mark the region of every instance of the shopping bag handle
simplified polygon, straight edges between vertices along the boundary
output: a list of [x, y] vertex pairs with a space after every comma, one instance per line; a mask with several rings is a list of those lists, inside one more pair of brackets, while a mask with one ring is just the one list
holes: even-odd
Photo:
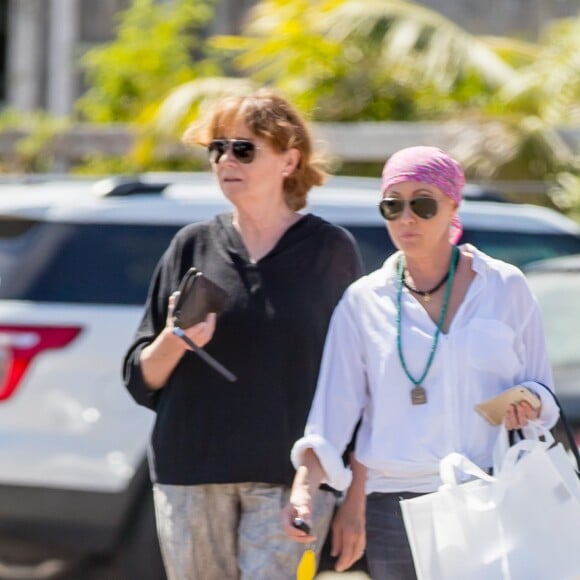
[[490, 475], [464, 456], [456, 452], [452, 452], [442, 459], [439, 466], [441, 481], [445, 484], [453, 486], [461, 484], [457, 478], [457, 470], [464, 473], [489, 482], [495, 481], [495, 478]]
[[[494, 465], [494, 476], [490, 475], [460, 453], [452, 452], [441, 460], [439, 467], [442, 484], [439, 488], [440, 493], [451, 493], [477, 511], [485, 511], [496, 508], [503, 500], [518, 463], [523, 453], [529, 453], [540, 447], [549, 448], [551, 444], [539, 439], [523, 439], [514, 446], [508, 448], [506, 452], [498, 457], [502, 462], [498, 465]], [[458, 471], [486, 482], [495, 484], [489, 489], [489, 494], [476, 495], [462, 493], [462, 484], [457, 477]], [[540, 433], [544, 431], [542, 426], [538, 425]], [[505, 432], [505, 425], [501, 427]]]
[[[492, 455], [493, 463], [493, 471], [496, 475], [502, 469], [504, 469], [503, 464], [510, 449], [517, 445], [520, 451], [530, 451], [539, 443], [548, 448], [555, 444], [555, 440], [552, 433], [540, 423], [529, 419], [528, 423], [524, 429], [529, 437], [526, 437], [522, 429], [518, 429], [520, 439], [519, 442], [514, 439], [512, 430], [508, 431], [503, 422], [500, 426], [498, 436], [494, 446]], [[530, 441], [533, 443], [524, 446], [518, 445], [523, 441]]]
[[[441, 460], [439, 466], [441, 479], [443, 483], [439, 488], [439, 492], [443, 494], [448, 493], [452, 494], [459, 500], [470, 506], [470, 508], [479, 511], [488, 511], [494, 508], [501, 503], [506, 491], [505, 483], [501, 480], [490, 475], [464, 456], [456, 452], [452, 452]], [[457, 471], [459, 471], [489, 483], [495, 484], [487, 495], [487, 499], [469, 494], [462, 493], [463, 484], [457, 480]]]
[[[534, 438], [526, 438], [519, 441], [514, 445], [510, 446], [502, 457], [501, 454], [496, 455], [498, 445], [497, 441], [494, 451], [494, 473], [502, 478], [511, 478], [515, 471], [516, 465], [524, 453], [529, 453], [534, 451], [539, 447], [548, 450], [555, 444], [555, 440], [552, 434], [544, 427], [540, 423], [533, 421], [529, 421], [526, 429], [534, 434]], [[498, 441], [502, 438], [507, 440], [507, 435], [501, 432]], [[502, 425], [501, 430], [505, 432], [506, 428]], [[540, 437], [544, 437], [543, 441]]]
[[553, 398], [560, 411], [560, 419], [566, 433], [569, 443], [570, 449], [576, 461], [576, 471], [578, 476], [580, 477], [580, 453], [571, 428], [559, 400], [554, 392], [545, 384], [535, 381], [537, 384], [542, 386]]

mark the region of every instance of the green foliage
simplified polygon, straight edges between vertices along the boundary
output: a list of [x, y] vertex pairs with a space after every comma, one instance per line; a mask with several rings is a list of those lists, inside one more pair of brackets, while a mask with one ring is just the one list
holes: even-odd
[[[117, 40], [104, 47], [88, 53], [85, 59], [91, 89], [81, 101], [80, 110], [93, 121], [136, 121], [138, 134], [137, 144], [126, 162], [137, 171], [161, 163], [175, 167], [184, 161], [169, 152], [187, 124], [201, 115], [206, 105], [227, 92], [246, 92], [260, 85], [271, 85], [285, 92], [301, 110], [317, 121], [380, 121], [449, 120], [472, 127], [458, 135], [458, 154], [472, 179], [541, 179], [554, 181], [554, 201], [571, 210], [577, 206], [579, 161], [554, 130], [559, 124], [580, 123], [580, 17], [554, 23], [537, 44], [511, 39], [472, 36], [436, 12], [412, 1], [392, 0], [261, 0], [254, 6], [240, 35], [212, 37], [202, 44], [197, 35], [211, 13], [211, 0], [176, 0], [158, 5], [151, 0], [133, 0], [130, 8], [121, 16]], [[93, 167], [107, 162], [93, 159]]]
[[336, 6], [340, 4], [342, 0], [295, 0], [291, 2], [283, 0], [260, 1], [251, 12], [242, 36], [221, 36], [210, 39], [210, 45], [217, 51], [224, 51], [232, 56], [235, 68], [258, 84], [273, 84], [288, 95], [304, 112], [314, 109], [321, 93], [326, 94], [333, 90], [339, 80], [344, 76], [347, 64], [342, 57], [339, 43], [321, 34], [320, 24]]
[[539, 116], [552, 124], [580, 124], [580, 16], [574, 19], [565, 19], [554, 23], [546, 29], [538, 49], [537, 57], [526, 66], [520, 69], [517, 76], [503, 86], [498, 96], [499, 100], [511, 110], [521, 111]]
[[0, 113], [0, 133], [12, 134], [16, 140], [12, 153], [4, 156], [0, 164], [0, 173], [14, 173], [45, 172], [53, 168], [53, 153], [54, 141], [62, 131], [70, 127], [71, 123], [67, 118], [60, 118], [54, 117], [42, 111], [36, 111], [32, 113], [24, 113], [11, 109], [3, 109]]
[[167, 157], [157, 157], [153, 158], [145, 165], [137, 160], [131, 155], [121, 157], [102, 154], [95, 154], [87, 157], [84, 162], [71, 168], [71, 173], [78, 175], [94, 176], [101, 175], [128, 174], [137, 174], [144, 171], [199, 171], [207, 169], [207, 161], [198, 159], [194, 157], [179, 156]]
[[481, 41], [467, 34], [442, 16], [417, 4], [400, 0], [324, 0], [304, 1], [263, 0], [256, 5], [241, 36], [213, 38], [212, 47], [233, 53], [233, 61], [241, 72], [259, 83], [271, 84], [283, 90], [302, 110], [311, 111], [315, 119], [321, 121], [386, 120], [413, 120], [426, 117], [435, 118], [456, 112], [458, 103], [462, 108], [479, 106], [483, 95], [489, 96], [512, 72], [511, 68]]
[[195, 65], [192, 57], [199, 54], [201, 43], [195, 34], [213, 17], [212, 0], [178, 0], [168, 3], [158, 3], [153, 0], [132, 0], [130, 7], [120, 14], [116, 40], [87, 52], [83, 59], [89, 91], [78, 101], [78, 110], [87, 120], [100, 123], [109, 122], [131, 122], [139, 119], [146, 109], [162, 98], [171, 88], [211, 71], [211, 65], [204, 61]]

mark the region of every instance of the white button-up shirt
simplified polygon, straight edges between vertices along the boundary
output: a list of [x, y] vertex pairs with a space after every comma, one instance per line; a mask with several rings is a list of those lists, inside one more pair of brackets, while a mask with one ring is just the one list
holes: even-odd
[[[350, 470], [344, 468], [341, 457], [357, 422], [363, 417], [356, 439], [355, 455], [368, 469], [367, 492], [434, 491], [440, 484], [439, 461], [451, 451], [459, 452], [484, 468], [492, 466], [492, 452], [498, 431], [474, 410], [475, 405], [517, 384], [523, 384], [538, 394], [542, 400], [541, 423], [550, 428], [557, 422], [558, 410], [551, 396], [538, 382], [553, 388], [553, 379], [547, 353], [540, 310], [520, 270], [509, 264], [493, 259], [472, 246], [465, 246], [473, 255], [474, 278], [446, 333], [441, 333], [432, 364], [423, 383], [427, 396], [427, 404], [412, 405], [410, 393], [413, 385], [402, 368], [397, 349], [396, 306], [397, 285], [396, 266], [399, 253], [391, 256], [380, 269], [360, 279], [349, 287], [335, 310], [327, 336], [317, 389], [307, 423], [304, 437], [297, 441], [292, 450], [292, 462], [298, 467], [304, 449], [313, 448], [327, 475], [327, 483], [338, 489], [345, 489], [350, 484]], [[418, 300], [404, 288], [402, 298], [402, 348], [408, 370], [415, 379], [423, 375], [437, 327]]]

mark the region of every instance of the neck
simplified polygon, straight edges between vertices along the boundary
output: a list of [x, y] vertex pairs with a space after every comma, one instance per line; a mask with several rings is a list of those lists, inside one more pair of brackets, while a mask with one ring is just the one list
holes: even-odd
[[241, 211], [237, 207], [233, 214], [233, 226], [244, 236], [260, 237], [269, 235], [274, 232], [287, 229], [287, 227], [296, 221], [299, 216], [298, 214], [284, 205], [284, 208], [279, 208], [274, 211], [270, 208], [264, 208], [260, 211], [254, 208], [252, 211]]
[[447, 244], [444, 248], [429, 255], [419, 256], [405, 254], [405, 267], [407, 280], [416, 288], [420, 290], [425, 290], [432, 287], [440, 281], [449, 270], [450, 262], [453, 246]]
[[290, 209], [284, 203], [284, 207], [273, 212], [269, 207], [267, 211], [260, 211], [254, 210], [250, 212], [242, 211], [238, 208], [234, 211], [232, 222], [234, 227], [239, 233], [248, 251], [250, 258], [257, 261], [271, 250], [287, 229], [300, 219], [300, 214]]

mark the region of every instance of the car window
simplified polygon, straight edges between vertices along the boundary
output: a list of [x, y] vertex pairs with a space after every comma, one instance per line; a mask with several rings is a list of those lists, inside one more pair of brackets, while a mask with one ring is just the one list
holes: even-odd
[[[0, 218], [0, 298], [62, 303], [140, 305], [145, 301], [150, 280], [157, 262], [180, 225], [97, 224], [85, 223], [62, 223]], [[366, 272], [379, 268], [393, 248], [384, 227], [348, 226], [360, 247]]]
[[371, 272], [381, 267], [387, 257], [396, 250], [391, 241], [385, 226], [362, 226], [358, 225], [354, 226], [348, 225], [343, 226], [352, 233], [359, 247], [363, 261], [364, 266], [367, 273]]
[[[578, 347], [578, 320], [580, 320], [580, 303], [577, 298], [580, 294], [580, 272], [528, 272], [528, 280], [531, 288], [538, 300], [542, 313], [548, 351], [553, 370], [556, 390], [568, 417], [573, 423], [580, 424], [580, 389], [578, 378], [580, 371], [580, 351]], [[580, 432], [577, 428], [578, 445], [580, 445]]]
[[580, 303], [578, 299], [580, 295], [580, 273], [558, 272], [531, 273], [527, 274], [530, 286], [540, 305], [542, 312], [546, 333], [550, 358], [554, 365], [580, 364], [580, 353], [578, 349], [578, 323], [580, 319]]
[[[64, 223], [0, 216], [0, 298], [48, 302], [140, 305], [145, 301], [150, 279], [157, 262], [179, 226], [175, 225], [114, 223], [108, 224], [84, 223]], [[493, 256], [521, 266], [538, 259], [580, 252], [580, 239], [568, 234], [528, 234], [466, 229], [461, 242], [472, 242], [483, 251]], [[359, 246], [366, 272], [376, 270], [395, 249], [383, 225], [355, 225], [343, 224], [354, 236]]]
[[520, 268], [533, 261], [565, 255], [580, 253], [580, 237], [564, 233], [555, 234], [547, 233], [507, 232], [503, 231], [466, 229], [460, 242], [469, 242], [491, 256], [513, 264]]
[[29, 221], [18, 221], [17, 225], [3, 220], [0, 224], [0, 298], [48, 302], [88, 303], [93, 304], [142, 304], [146, 297], [150, 279], [156, 264], [176, 230], [177, 226], [109, 224], [77, 224]]
[[[459, 243], [470, 243], [474, 245], [480, 250], [491, 256], [513, 264], [520, 268], [533, 261], [565, 255], [580, 253], [580, 238], [571, 234], [532, 233], [510, 232], [491, 230], [478, 230], [470, 228], [466, 228]], [[395, 249], [384, 226], [353, 226], [344, 226], [352, 232], [360, 247], [367, 273], [381, 267], [385, 260]]]

